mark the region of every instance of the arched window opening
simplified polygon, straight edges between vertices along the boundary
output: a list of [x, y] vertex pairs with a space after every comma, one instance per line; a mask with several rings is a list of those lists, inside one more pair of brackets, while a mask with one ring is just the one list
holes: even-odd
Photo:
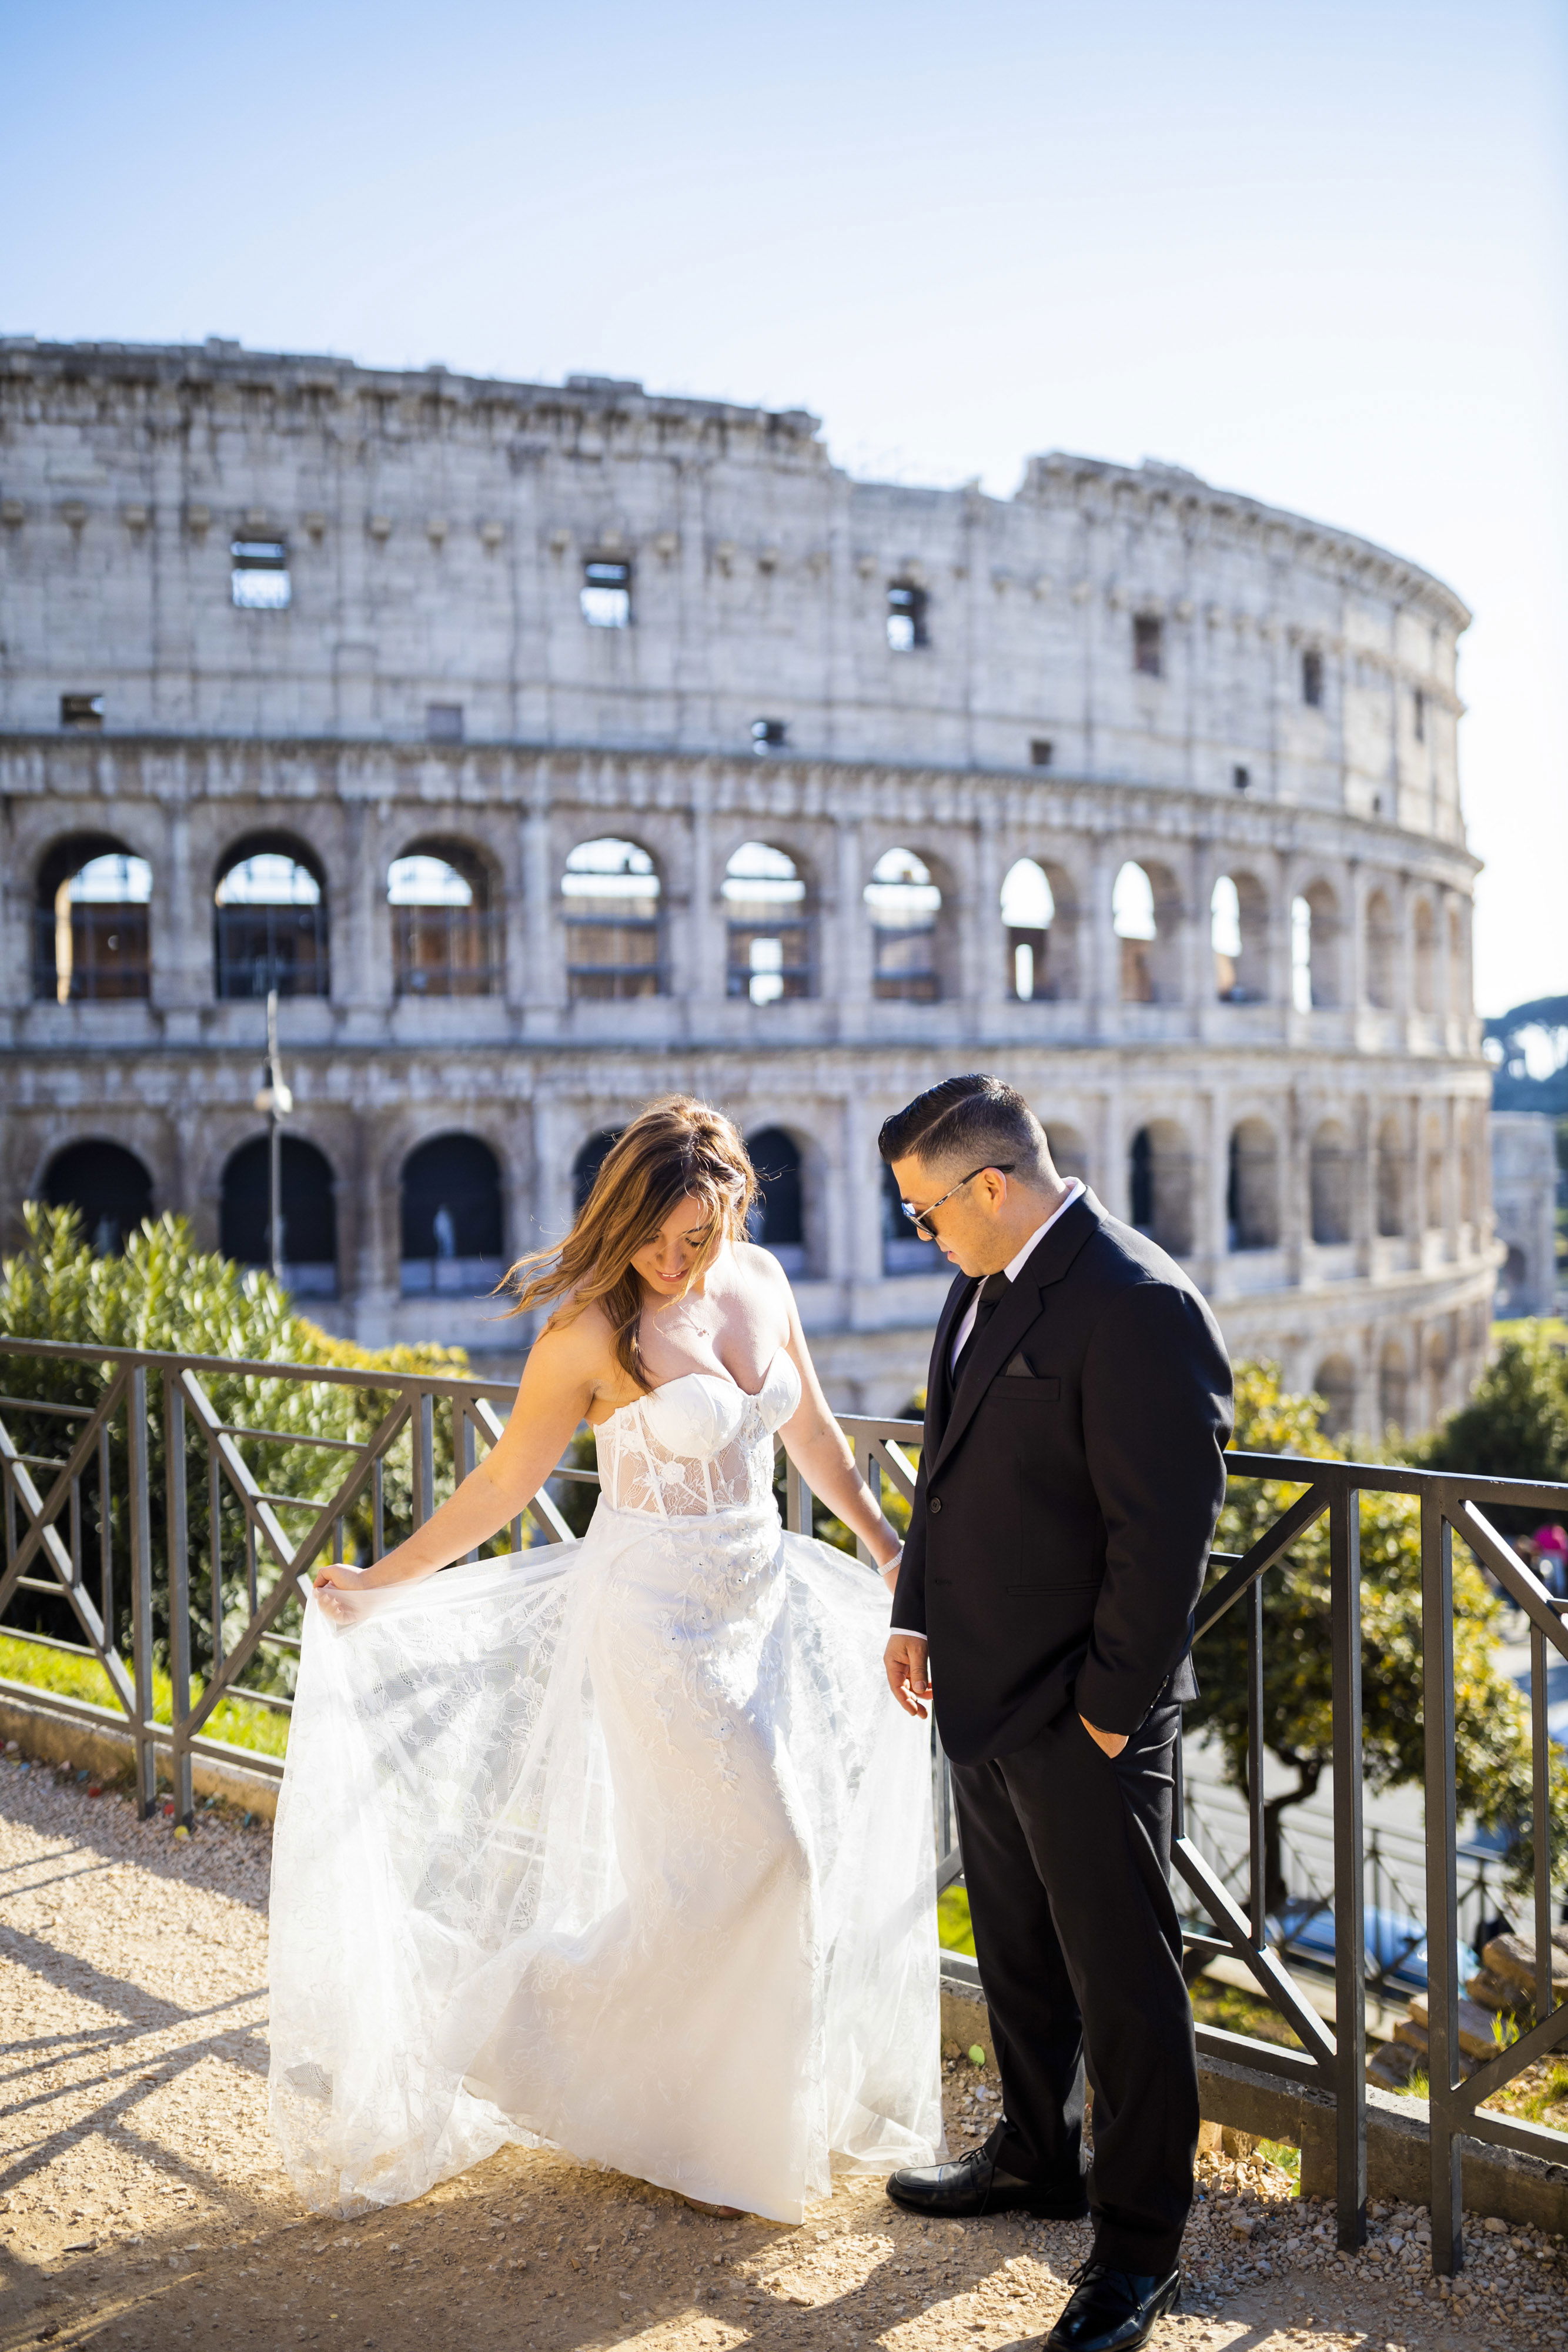
[[758, 841], [741, 844], [728, 859], [721, 889], [727, 913], [727, 993], [730, 998], [747, 999], [758, 1006], [812, 994], [811, 928], [806, 910], [806, 885], [793, 860], [786, 852]]
[[1217, 878], [1211, 896], [1211, 944], [1214, 959], [1216, 995], [1221, 1003], [1261, 1003], [1267, 995], [1267, 909], [1260, 886], [1251, 876], [1226, 876]]
[[66, 1147], [50, 1160], [42, 1187], [45, 1202], [53, 1207], [73, 1206], [78, 1213], [83, 1235], [99, 1257], [120, 1255], [130, 1235], [153, 1213], [152, 1180], [143, 1162], [129, 1150], [106, 1140], [85, 1140]]
[[1082, 1134], [1070, 1125], [1052, 1122], [1048, 1130], [1048, 1144], [1053, 1165], [1064, 1180], [1077, 1179], [1087, 1185], [1089, 1180], [1087, 1146]]
[[1398, 1121], [1391, 1117], [1381, 1124], [1376, 1142], [1375, 1177], [1377, 1231], [1381, 1237], [1401, 1236], [1406, 1229], [1406, 1201], [1407, 1157], [1403, 1132]]
[[905, 848], [893, 848], [878, 858], [863, 894], [873, 922], [873, 995], [877, 1001], [935, 1002], [942, 994], [937, 957], [937, 928], [943, 896], [923, 859]]
[[1051, 936], [1056, 915], [1054, 894], [1045, 870], [1034, 860], [1024, 856], [1013, 863], [1002, 883], [1000, 901], [1006, 944], [1005, 992], [1020, 1002], [1049, 1001], [1058, 996], [1057, 976], [1051, 964]]
[[1179, 1000], [1180, 982], [1177, 954], [1181, 901], [1175, 877], [1166, 868], [1127, 862], [1118, 872], [1113, 890], [1113, 928], [1120, 942], [1120, 987], [1122, 1002], [1128, 1003], [1166, 1003]]
[[1437, 1008], [1437, 933], [1435, 913], [1429, 901], [1424, 898], [1416, 901], [1414, 917], [1414, 974], [1416, 1008], [1418, 1012], [1427, 1014], [1434, 1013]]
[[493, 1290], [506, 1271], [501, 1172], [496, 1155], [481, 1139], [464, 1133], [434, 1138], [411, 1150], [401, 1170], [401, 1288], [403, 1295], [472, 1295]]
[[[329, 1164], [317, 1146], [287, 1132], [281, 1139], [281, 1205], [279, 1257], [284, 1285], [300, 1297], [331, 1297], [337, 1295], [335, 1186]], [[222, 1171], [220, 1203], [220, 1246], [224, 1255], [243, 1265], [271, 1267], [272, 1256], [269, 1139], [262, 1135], [234, 1151]]]
[[1366, 987], [1368, 1001], [1374, 1008], [1388, 1010], [1395, 1007], [1396, 989], [1396, 937], [1389, 898], [1382, 890], [1376, 890], [1368, 898], [1366, 909]]
[[568, 856], [561, 887], [565, 908], [569, 995], [573, 1002], [621, 1001], [663, 993], [660, 912], [661, 883], [651, 856], [636, 844], [616, 837], [601, 837], [578, 845]]
[[792, 1138], [781, 1129], [769, 1127], [747, 1139], [747, 1149], [758, 1179], [758, 1198], [750, 1215], [749, 1238], [772, 1252], [786, 1273], [795, 1277], [806, 1272], [806, 1253], [802, 1152]]
[[392, 912], [394, 987], [397, 996], [467, 997], [493, 993], [499, 974], [499, 919], [491, 908], [489, 872], [485, 859], [463, 844], [438, 840], [418, 841], [389, 866], [387, 897]]
[[1129, 1153], [1129, 1189], [1132, 1223], [1176, 1257], [1189, 1254], [1193, 1245], [1191, 1157], [1183, 1130], [1173, 1122], [1159, 1120], [1140, 1129], [1132, 1139]]
[[1306, 705], [1312, 708], [1322, 708], [1323, 701], [1324, 668], [1322, 652], [1314, 646], [1303, 649], [1301, 659], [1301, 698]]
[[1312, 1242], [1322, 1246], [1341, 1245], [1351, 1241], [1351, 1177], [1353, 1162], [1345, 1130], [1335, 1122], [1327, 1122], [1318, 1128], [1312, 1139], [1310, 1158], [1310, 1208]]
[[1323, 1401], [1318, 1424], [1327, 1436], [1340, 1436], [1354, 1427], [1357, 1386], [1354, 1364], [1343, 1354], [1333, 1354], [1320, 1364], [1312, 1381], [1313, 1391]]
[[596, 1132], [580, 1148], [572, 1164], [572, 1196], [574, 1215], [580, 1213], [591, 1194], [605, 1159], [624, 1130], [621, 1129], [605, 1129]]
[[1227, 1209], [1228, 1250], [1235, 1253], [1277, 1248], [1280, 1235], [1278, 1147], [1272, 1129], [1262, 1119], [1250, 1118], [1241, 1121], [1231, 1134], [1228, 1150]]
[[948, 1263], [940, 1254], [936, 1244], [920, 1238], [904, 1211], [899, 1188], [891, 1168], [883, 1162], [882, 1172], [883, 1272], [888, 1276], [914, 1274], [937, 1274], [948, 1271]]
[[34, 994], [37, 999], [59, 1003], [146, 1000], [150, 988], [149, 906], [152, 874], [149, 862], [103, 836], [85, 836], [57, 845], [40, 866], [34, 919]]
[[[1333, 1008], [1342, 1001], [1339, 964], [1341, 927], [1337, 897], [1328, 883], [1319, 880], [1311, 884], [1302, 898], [1292, 903], [1292, 995], [1298, 1010]], [[1303, 923], [1294, 911], [1303, 904], [1308, 912]]]
[[886, 593], [886, 636], [890, 650], [906, 654], [924, 647], [929, 643], [927, 625], [928, 595], [925, 588], [905, 580], [890, 583]]
[[328, 920], [319, 875], [304, 859], [297, 845], [277, 836], [266, 836], [240, 845], [220, 874], [215, 891], [215, 991], [220, 1001], [263, 999], [275, 989], [281, 997], [325, 997], [329, 992]]
[[1385, 1432], [1403, 1433], [1406, 1424], [1408, 1380], [1404, 1351], [1396, 1342], [1387, 1342], [1382, 1349], [1379, 1366], [1378, 1389], [1379, 1419]]

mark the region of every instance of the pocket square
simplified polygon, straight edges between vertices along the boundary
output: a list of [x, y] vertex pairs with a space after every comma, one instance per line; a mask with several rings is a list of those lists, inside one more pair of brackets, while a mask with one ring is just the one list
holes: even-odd
[[1035, 1378], [1033, 1369], [1021, 1351], [1017, 1351], [1004, 1368], [1004, 1376]]

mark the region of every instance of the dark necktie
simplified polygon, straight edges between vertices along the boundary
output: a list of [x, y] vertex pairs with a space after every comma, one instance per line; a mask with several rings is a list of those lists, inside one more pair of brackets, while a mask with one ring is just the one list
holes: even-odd
[[956, 1388], [971, 1357], [977, 1342], [998, 1307], [1011, 1286], [1009, 1277], [1004, 1270], [987, 1276], [981, 1285], [977, 1299], [974, 1324], [954, 1367], [954, 1383]]

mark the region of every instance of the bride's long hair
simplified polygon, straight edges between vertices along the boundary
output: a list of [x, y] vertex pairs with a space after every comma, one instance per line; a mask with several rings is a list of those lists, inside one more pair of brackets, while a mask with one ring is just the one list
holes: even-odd
[[642, 1366], [638, 1328], [646, 1297], [632, 1256], [657, 1236], [665, 1220], [684, 1198], [698, 1199], [708, 1212], [708, 1229], [694, 1277], [726, 1241], [743, 1239], [758, 1187], [741, 1135], [727, 1117], [693, 1097], [673, 1096], [652, 1103], [622, 1132], [606, 1155], [573, 1226], [559, 1247], [525, 1254], [506, 1276], [518, 1315], [538, 1305], [559, 1302], [545, 1328], [572, 1320], [590, 1304], [598, 1301], [611, 1323], [616, 1360], [643, 1392], [650, 1387]]

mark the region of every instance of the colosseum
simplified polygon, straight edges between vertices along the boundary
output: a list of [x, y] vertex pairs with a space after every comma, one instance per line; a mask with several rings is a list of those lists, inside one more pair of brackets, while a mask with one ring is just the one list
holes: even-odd
[[[575, 376], [558, 387], [361, 368], [333, 358], [18, 340], [0, 343], [3, 1155], [5, 1219], [26, 1196], [77, 1201], [103, 1248], [150, 1208], [188, 1211], [205, 1241], [251, 1263], [277, 1255], [312, 1312], [368, 1343], [430, 1337], [516, 1360], [521, 1339], [487, 1294], [507, 1259], [559, 1234], [608, 1138], [650, 1094], [689, 1087], [735, 1113], [766, 1180], [760, 1234], [794, 1276], [831, 1394], [845, 1408], [895, 1410], [918, 1381], [946, 1275], [887, 1199], [873, 1144], [883, 1116], [944, 1072], [984, 1065], [1026, 1090], [1067, 1167], [1186, 1262], [1239, 1352], [1274, 1356], [1341, 1428], [1419, 1427], [1460, 1399], [1484, 1359], [1493, 1280], [1484, 1064], [1469, 986], [1472, 878], [1457, 780], [1456, 645], [1469, 615], [1451, 590], [1402, 557], [1162, 465], [1034, 457], [1011, 498], [853, 480], [831, 463], [813, 416], [647, 394], [635, 383]], [[280, 1228], [272, 1235], [261, 1087], [269, 990], [288, 1085]]]

